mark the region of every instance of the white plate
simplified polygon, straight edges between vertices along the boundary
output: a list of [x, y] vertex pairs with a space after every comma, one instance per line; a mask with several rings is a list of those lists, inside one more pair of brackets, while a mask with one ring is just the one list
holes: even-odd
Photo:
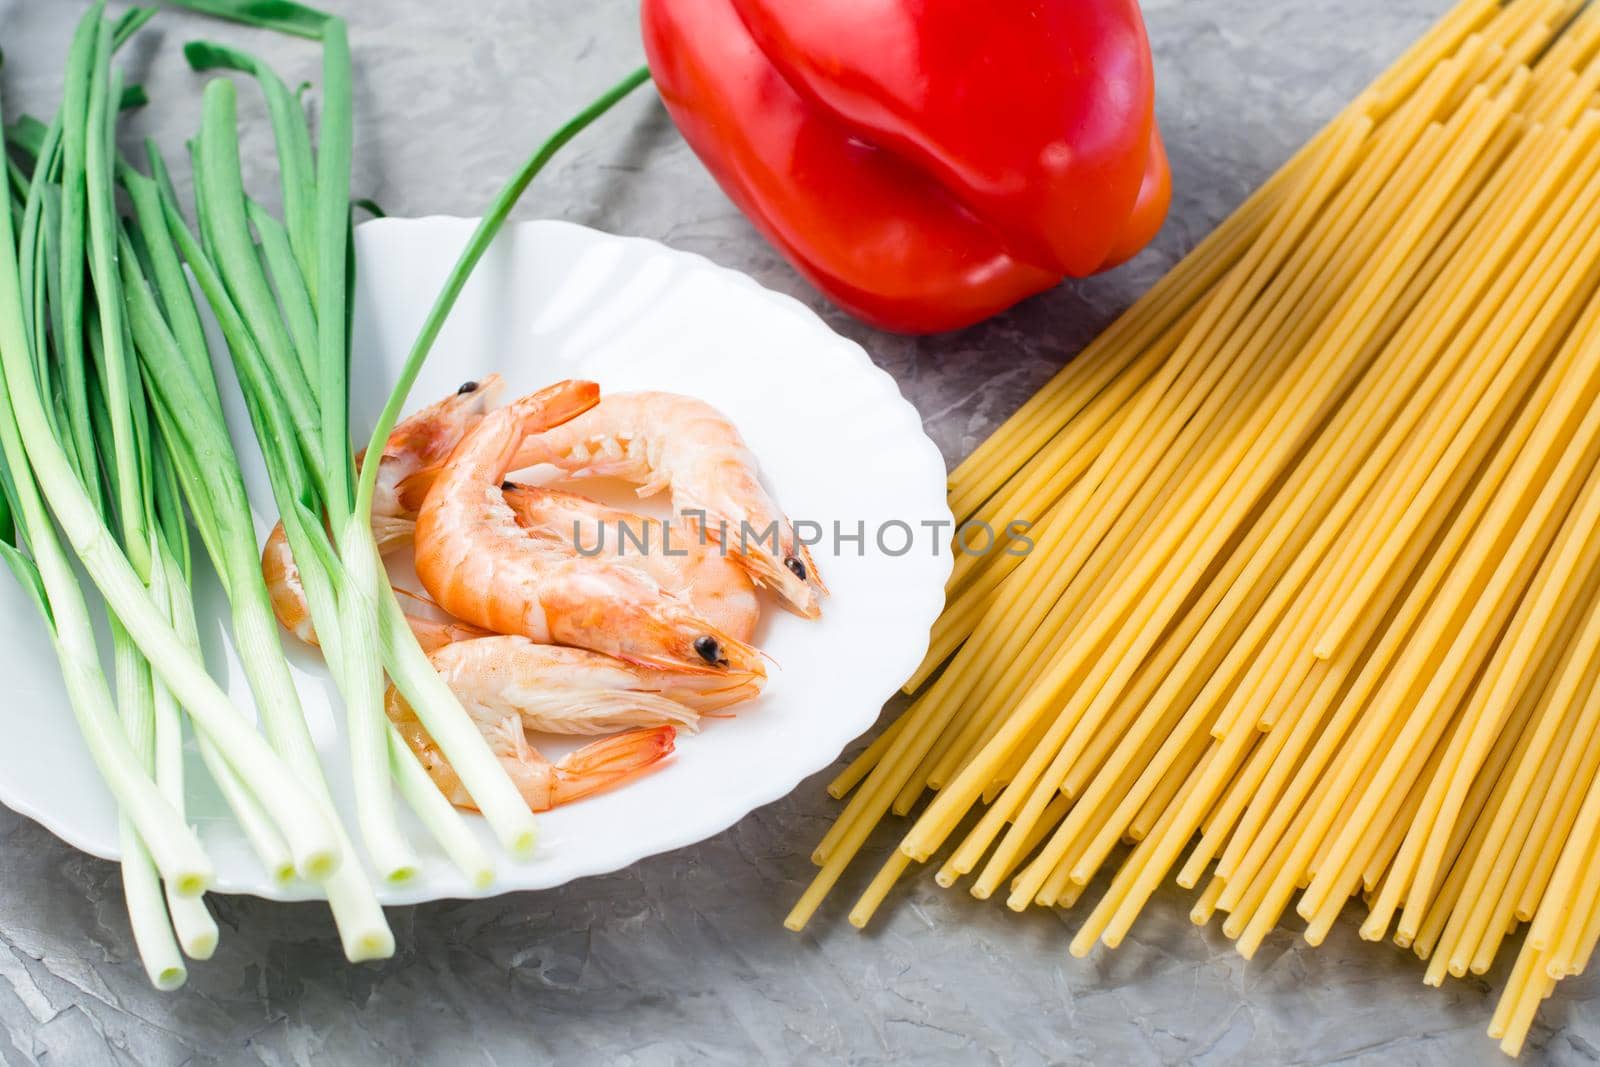
[[[412, 408], [494, 370], [508, 379], [508, 397], [566, 377], [591, 377], [605, 389], [663, 389], [701, 397], [731, 416], [762, 463], [764, 475], [790, 516], [821, 522], [831, 535], [813, 551], [832, 593], [820, 622], [809, 623], [768, 604], [756, 641], [775, 659], [767, 691], [731, 719], [710, 722], [698, 735], [681, 735], [677, 754], [660, 769], [625, 786], [540, 816], [541, 846], [527, 863], [501, 859], [493, 887], [476, 892], [414, 824], [409, 824], [423, 861], [417, 880], [380, 893], [393, 904], [553, 886], [707, 838], [824, 767], [875, 720], [882, 704], [918, 665], [942, 602], [951, 559], [923, 522], [949, 522], [942, 459], [892, 379], [802, 305], [698, 256], [561, 222], [539, 221], [510, 227], [477, 267], [412, 394]], [[0, 704], [0, 799], [80, 849], [109, 859], [118, 855], [114, 807], [78, 739], [45, 633], [20, 589], [0, 580], [0, 616], [10, 621], [0, 657], [7, 694]], [[356, 230], [354, 422], [364, 432], [371, 424], [435, 295], [474, 225], [470, 219], [370, 221]], [[316, 896], [314, 886], [276, 887], [265, 877], [191, 750], [190, 812], [218, 869], [218, 890], [287, 900]], [[314, 652], [293, 653], [301, 698], [347, 827], [355, 826], [345, 750], [328, 673]], [[224, 631], [224, 600], [203, 564], [197, 595], [211, 669], [243, 708], [249, 693]], [[263, 534], [273, 521], [266, 481], [236, 395], [229, 414]], [[880, 547], [874, 532], [898, 519], [916, 533], [912, 550], [896, 555], [904, 534], [892, 525]], [[863, 548], [831, 537], [834, 522], [868, 531]]]

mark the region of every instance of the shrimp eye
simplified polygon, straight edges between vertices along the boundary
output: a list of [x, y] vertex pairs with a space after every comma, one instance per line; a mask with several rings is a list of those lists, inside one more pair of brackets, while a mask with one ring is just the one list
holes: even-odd
[[807, 581], [807, 570], [803, 561], [796, 557], [790, 556], [785, 558], [784, 562], [786, 567], [799, 579], [802, 581]]
[[696, 653], [709, 664], [716, 665], [723, 659], [719, 642], [713, 637], [706, 635], [695, 639], [693, 646]]
[[458, 395], [468, 394], [473, 392], [478, 389], [479, 383], [474, 380], [468, 380], [459, 387], [458, 391]]
[[508, 480], [502, 482], [500, 487], [503, 492], [510, 492], [516, 490], [516, 484]]

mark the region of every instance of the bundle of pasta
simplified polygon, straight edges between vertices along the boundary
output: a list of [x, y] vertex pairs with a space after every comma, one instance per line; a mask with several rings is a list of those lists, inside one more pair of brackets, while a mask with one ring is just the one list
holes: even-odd
[[1363, 937], [1392, 937], [1429, 962], [1427, 981], [1486, 971], [1510, 933], [1531, 922], [1491, 1031], [1514, 1054], [1554, 980], [1581, 969], [1600, 935], [1600, 835], [1600, 542], [1587, 536], [1600, 520], [1600, 15], [1572, 0], [1465, 0], [953, 473], [949, 493], [957, 519], [1034, 521], [1032, 554], [960, 557], [927, 662], [907, 689], [918, 697], [829, 787], [850, 802], [814, 854], [822, 869], [787, 921], [800, 929], [887, 812], [906, 815], [934, 792], [849, 917], [862, 926], [903, 871], [942, 852], [940, 885], [971, 875], [975, 896], [1005, 890], [1009, 907], [1071, 906], [1108, 862], [1116, 873], [1070, 945], [1081, 956], [1098, 940], [1115, 947], [1164, 876], [1197, 890], [1196, 923], [1225, 912], [1222, 928], [1250, 956], [1292, 903], [1317, 944], [1353, 896], [1366, 906]]

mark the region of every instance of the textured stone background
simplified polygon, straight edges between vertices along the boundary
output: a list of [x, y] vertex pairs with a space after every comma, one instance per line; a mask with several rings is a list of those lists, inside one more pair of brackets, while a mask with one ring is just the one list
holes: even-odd
[[[1190, 926], [1184, 897], [1163, 890], [1120, 951], [1077, 962], [1064, 951], [1072, 916], [1021, 916], [917, 880], [861, 935], [842, 920], [850, 882], [803, 937], [785, 933], [779, 921], [812, 871], [806, 856], [835, 808], [818, 777], [709, 842], [554, 891], [394, 910], [399, 956], [382, 966], [345, 967], [323, 909], [222, 898], [223, 947], [175, 997], [152, 993], [132, 953], [114, 868], [71, 851], [29, 821], [0, 810], [0, 1059], [7, 1063], [512, 1063], [552, 1057], [621, 1063], [804, 1061], [998, 1063], [1333, 1062], [1457, 1064], [1501, 1059], [1483, 1034], [1503, 973], [1430, 991], [1409, 954], [1361, 942], [1345, 924], [1316, 952], [1280, 931], [1248, 967], [1220, 935]], [[1156, 54], [1162, 126], [1173, 158], [1177, 201], [1157, 245], [1115, 274], [1055, 290], [979, 328], [929, 341], [876, 335], [824, 307], [723, 199], [645, 92], [567, 150], [523, 210], [662, 240], [707, 255], [807, 301], [896, 375], [953, 463], [1232, 207], [1441, 11], [1446, 0], [1146, 0]], [[536, 139], [640, 60], [634, 0], [327, 0], [350, 17], [357, 67], [357, 188], [396, 214], [475, 214]], [[175, 152], [197, 125], [199, 96], [178, 47], [197, 33], [238, 40], [243, 32], [171, 13], [143, 34], [129, 59], [160, 106], [129, 124]], [[60, 63], [79, 0], [0, 0], [8, 107], [54, 107]], [[1525, 1061], [1586, 1063], [1600, 1056], [1600, 983], [1565, 981], [1541, 1014]], [[316, 52], [308, 43], [248, 36], [291, 81], [317, 76]], [[269, 134], [254, 93], [240, 94], [248, 161], [265, 161]], [[872, 870], [891, 842], [880, 836], [861, 870]]]

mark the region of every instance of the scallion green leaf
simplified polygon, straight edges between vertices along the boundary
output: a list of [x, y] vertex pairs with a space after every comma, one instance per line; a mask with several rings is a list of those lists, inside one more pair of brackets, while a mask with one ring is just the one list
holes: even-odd
[[320, 38], [329, 15], [291, 0], [165, 0], [172, 6], [256, 27], [314, 39]]

